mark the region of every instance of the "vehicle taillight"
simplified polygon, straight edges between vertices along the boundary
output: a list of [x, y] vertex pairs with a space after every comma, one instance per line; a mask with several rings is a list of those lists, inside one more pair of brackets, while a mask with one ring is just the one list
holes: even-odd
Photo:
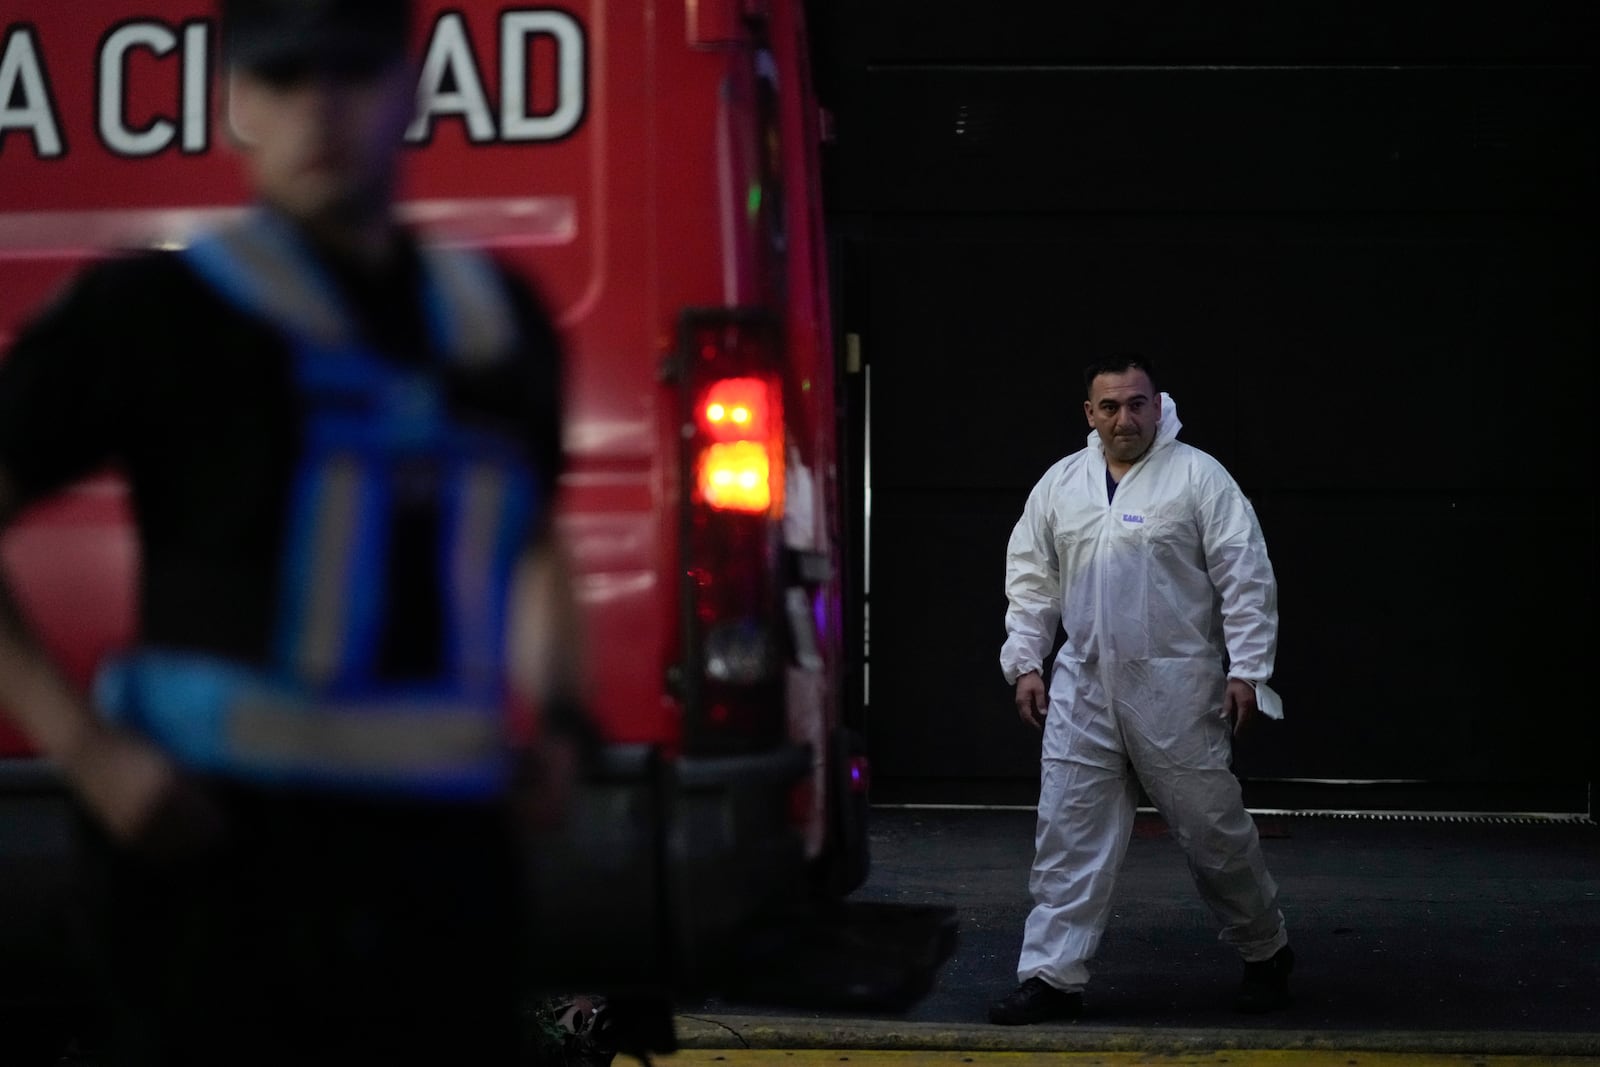
[[712, 509], [765, 513], [772, 507], [773, 487], [772, 451], [774, 444], [774, 411], [773, 384], [761, 376], [714, 377], [703, 386], [697, 408], [699, 427], [705, 441], [698, 459], [696, 489], [700, 499]]
[[700, 458], [698, 488], [701, 497], [711, 508], [758, 513], [765, 513], [771, 506], [771, 471], [766, 446], [760, 442], [726, 442], [709, 445]]
[[783, 636], [779, 576], [783, 490], [784, 432], [776, 332], [769, 319], [754, 313], [720, 310], [685, 315], [678, 370], [683, 402], [683, 506], [684, 656], [681, 674], [685, 712], [684, 751], [690, 754], [720, 754], [755, 751], [782, 743], [786, 733], [782, 696], [787, 647]]

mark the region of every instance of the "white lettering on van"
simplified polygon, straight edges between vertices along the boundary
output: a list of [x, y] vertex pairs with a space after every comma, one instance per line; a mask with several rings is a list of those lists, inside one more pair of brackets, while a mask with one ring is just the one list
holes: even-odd
[[[405, 135], [410, 144], [427, 144], [440, 120], [459, 118], [471, 144], [555, 142], [573, 134], [587, 118], [589, 65], [585, 27], [575, 15], [555, 8], [531, 7], [506, 9], [498, 15], [498, 54], [476, 55], [466, 17], [459, 10], [440, 13], [429, 35], [417, 87], [417, 112]], [[179, 24], [138, 17], [110, 26], [93, 57], [97, 83], [89, 100], [98, 137], [108, 151], [125, 158], [150, 158], [175, 149], [188, 156], [210, 150], [214, 26], [200, 17]], [[0, 57], [0, 151], [13, 131], [30, 139], [36, 158], [55, 159], [66, 155], [66, 142], [37, 30], [29, 23], [5, 26]], [[153, 90], [159, 103], [152, 113], [129, 116], [130, 100], [149, 101]], [[166, 72], [169, 87], [147, 85], [142, 80]], [[499, 72], [488, 68], [498, 58]]]
[[[424, 141], [431, 137], [433, 120], [437, 117], [460, 116], [465, 122], [469, 140], [474, 143], [493, 142], [496, 134], [493, 118], [466, 32], [463, 16], [458, 12], [446, 12], [436, 22], [422, 67], [417, 93], [417, 114], [406, 135], [408, 141]], [[447, 81], [453, 83], [454, 89], [444, 88]]]
[[[474, 144], [551, 142], [568, 136], [580, 126], [586, 114], [587, 56], [583, 25], [568, 12], [554, 9], [513, 9], [501, 13], [499, 25], [500, 66], [498, 123], [461, 12], [443, 12], [435, 22], [424, 58], [417, 91], [417, 113], [405, 136], [409, 143], [426, 143], [433, 137], [436, 119], [460, 117], [469, 141]], [[548, 38], [555, 47], [555, 101], [549, 112], [534, 113], [530, 90], [535, 72], [532, 68], [532, 43], [537, 38]]]
[[[125, 157], [141, 158], [156, 155], [178, 142], [185, 155], [206, 150], [208, 101], [207, 54], [208, 26], [201, 20], [183, 25], [181, 51], [178, 34], [162, 22], [144, 20], [125, 23], [110, 31], [100, 49], [98, 67], [97, 128], [102, 141], [112, 152]], [[176, 118], [156, 116], [142, 130], [129, 127], [126, 114], [126, 74], [129, 51], [142, 47], [163, 58], [180, 49], [182, 67]]]
[[[565, 137], [575, 130], [583, 118], [585, 107], [585, 59], [582, 27], [568, 12], [555, 10], [509, 11], [502, 15], [500, 30], [501, 56], [501, 137], [508, 142], [554, 141]], [[535, 36], [549, 36], [557, 49], [556, 65], [558, 76], [556, 106], [549, 114], [530, 115], [528, 95], [530, 43]]]
[[184, 55], [182, 101], [183, 124], [181, 150], [185, 154], [199, 154], [208, 148], [209, 119], [210, 113], [208, 46], [210, 28], [205, 21], [194, 21], [184, 25]]
[[64, 156], [65, 147], [55, 109], [48, 88], [48, 81], [31, 25], [15, 25], [7, 34], [4, 50], [0, 55], [0, 150], [3, 150], [7, 133], [12, 130], [25, 131], [31, 135], [35, 155], [42, 160]]

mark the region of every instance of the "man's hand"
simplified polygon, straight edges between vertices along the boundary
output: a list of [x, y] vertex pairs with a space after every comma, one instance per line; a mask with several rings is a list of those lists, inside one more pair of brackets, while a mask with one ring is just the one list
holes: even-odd
[[202, 849], [216, 842], [223, 830], [221, 815], [212, 801], [192, 781], [183, 777], [170, 759], [147, 741], [132, 735], [96, 727], [89, 733], [63, 763], [63, 771], [89, 810], [119, 844], [157, 854], [173, 855]]
[[1047, 716], [1048, 696], [1042, 677], [1038, 671], [1031, 671], [1018, 677], [1015, 693], [1015, 702], [1019, 715], [1023, 722], [1036, 729], [1042, 731]]
[[1260, 714], [1254, 685], [1244, 680], [1230, 678], [1227, 683], [1221, 715], [1223, 719], [1231, 724], [1233, 734], [1237, 736], [1250, 722]]

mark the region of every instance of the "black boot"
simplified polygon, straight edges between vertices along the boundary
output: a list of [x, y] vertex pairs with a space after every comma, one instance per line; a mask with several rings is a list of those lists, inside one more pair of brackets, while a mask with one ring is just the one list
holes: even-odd
[[1033, 977], [1026, 980], [1007, 996], [991, 1005], [989, 1017], [992, 1023], [1000, 1025], [1022, 1025], [1053, 1020], [1074, 1020], [1082, 1014], [1082, 993], [1058, 990], [1040, 978]]
[[1296, 959], [1291, 948], [1285, 945], [1267, 960], [1244, 963], [1244, 976], [1235, 1001], [1236, 1011], [1251, 1013], [1262, 1013], [1282, 1008], [1290, 1002], [1288, 980]]

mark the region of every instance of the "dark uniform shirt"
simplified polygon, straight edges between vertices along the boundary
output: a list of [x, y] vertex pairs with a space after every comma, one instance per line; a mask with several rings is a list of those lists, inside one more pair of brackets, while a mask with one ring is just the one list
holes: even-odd
[[[89, 270], [22, 332], [0, 367], [0, 463], [26, 503], [111, 465], [127, 477], [141, 546], [140, 640], [147, 644], [219, 654], [251, 662], [265, 661], [274, 629], [288, 487], [299, 447], [300, 407], [291, 379], [290, 345], [276, 328], [223, 299], [173, 253], [145, 253], [111, 259]], [[420, 296], [420, 256], [410, 241], [382, 274], [324, 253], [319, 256], [371, 348], [386, 358], [439, 369], [450, 416], [465, 423], [493, 426], [525, 445], [540, 501], [548, 503], [560, 462], [560, 369], [554, 325], [531, 293], [507, 275], [506, 288], [518, 327], [519, 350], [513, 359], [485, 365], [445, 364], [433, 354]], [[429, 471], [418, 470], [396, 495], [379, 671], [390, 678], [428, 675], [439, 661], [441, 615], [436, 558], [437, 506]]]

